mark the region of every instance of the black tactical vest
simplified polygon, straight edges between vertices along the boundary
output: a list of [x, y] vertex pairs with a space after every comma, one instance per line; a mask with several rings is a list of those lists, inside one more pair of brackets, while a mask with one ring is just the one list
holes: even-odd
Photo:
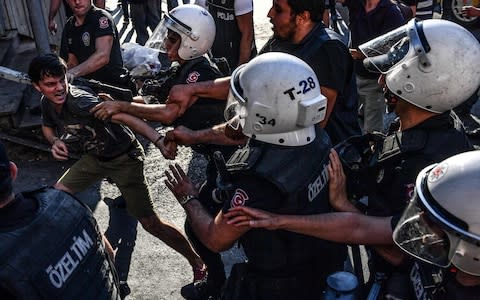
[[[217, 58], [221, 57], [225, 57], [227, 60], [232, 71], [238, 66], [238, 62], [240, 50], [240, 42], [242, 35], [237, 24], [234, 7], [235, 0], [208, 0], [207, 3], [209, 11], [215, 21], [216, 29], [216, 36], [213, 45], [211, 49], [213, 56]], [[254, 42], [252, 45], [252, 57], [256, 56], [256, 48]]]
[[[224, 111], [226, 102], [208, 98], [199, 98], [193, 105], [186, 110], [184, 114], [175, 120], [172, 125], [175, 127], [181, 125], [185, 126], [193, 130], [199, 130], [209, 128], [215, 125], [221, 124], [225, 121], [224, 116]], [[189, 76], [195, 70], [201, 70], [204, 72], [209, 72], [209, 78], [215, 77], [217, 78], [222, 77], [215, 65], [210, 62], [210, 60], [203, 56], [189, 61], [183, 64], [176, 75], [172, 80], [172, 86], [178, 84], [186, 84]], [[200, 78], [202, 78], [202, 74], [200, 74]], [[207, 76], [207, 74], [203, 74], [203, 76]]]
[[439, 162], [451, 156], [467, 151], [473, 150], [472, 146], [464, 132], [460, 121], [454, 114], [446, 113], [435, 116], [412, 128], [388, 135], [385, 139], [378, 158], [378, 163], [372, 170], [372, 185], [369, 197], [369, 213], [376, 216], [390, 216], [401, 213], [406, 206], [412, 195], [404, 193], [391, 193], [403, 188], [399, 184], [412, 186], [411, 192], [417, 175], [424, 167]]
[[20, 299], [118, 299], [115, 271], [106, 254], [97, 225], [90, 211], [76, 199], [68, 194], [52, 188], [46, 188], [23, 194], [27, 198], [35, 198], [38, 202], [39, 208], [32, 222], [27, 225], [0, 232], [0, 281], [7, 290], [12, 291]]
[[[227, 163], [227, 167], [232, 175], [233, 183], [237, 178], [246, 176], [252, 180], [265, 179], [274, 184], [282, 192], [281, 207], [275, 212], [285, 214], [310, 214], [323, 213], [331, 211], [328, 199], [328, 173], [327, 168], [329, 151], [331, 147], [329, 138], [324, 130], [318, 130], [314, 142], [304, 146], [294, 147], [279, 146], [261, 143], [257, 146], [251, 145], [249, 150], [241, 149], [232, 155], [231, 159]], [[298, 234], [280, 230], [274, 231], [255, 229], [246, 233], [241, 240], [243, 246], [251, 267], [262, 273], [273, 274], [280, 276], [298, 276], [307, 277], [314, 276], [321, 282], [323, 276], [328, 274], [340, 264], [345, 257], [345, 246]]]

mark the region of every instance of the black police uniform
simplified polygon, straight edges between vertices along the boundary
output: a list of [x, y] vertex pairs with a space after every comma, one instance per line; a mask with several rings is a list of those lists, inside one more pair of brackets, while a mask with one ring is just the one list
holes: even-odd
[[[227, 59], [230, 69], [233, 70], [239, 65], [240, 43], [242, 34], [237, 23], [234, 6], [235, 0], [207, 0], [208, 10], [214, 19], [216, 27], [216, 33], [214, 42], [211, 49], [213, 57], [217, 58], [224, 57]], [[253, 41], [251, 47], [251, 59], [256, 55], [256, 48], [255, 41]]]
[[[413, 195], [416, 177], [421, 170], [429, 165], [443, 160], [453, 155], [472, 150], [473, 147], [464, 132], [460, 122], [456, 116], [449, 111], [442, 114], [436, 115], [413, 127], [406, 130], [393, 132], [385, 138], [378, 155], [378, 163], [368, 172], [373, 175], [369, 180], [368, 206], [367, 214], [377, 216], [395, 216], [401, 214]], [[407, 279], [408, 275], [405, 268], [394, 267], [377, 254], [372, 252], [370, 271], [383, 272], [387, 274], [396, 273], [398, 282], [400, 278]]]
[[71, 195], [53, 188], [44, 188], [38, 190], [17, 195], [14, 201], [0, 210], [0, 298], [11, 296], [20, 299], [119, 299], [117, 288], [118, 284], [114, 268], [104, 248], [99, 230], [91, 211], [79, 201]]
[[[231, 199], [224, 204], [224, 211], [236, 206], [245, 206], [258, 208], [281, 214], [296, 214], [305, 215], [331, 212], [328, 197], [328, 156], [331, 145], [329, 138], [324, 130], [318, 128], [315, 140], [308, 145], [295, 147], [280, 146], [253, 141], [246, 147], [235, 152], [227, 163], [227, 167], [232, 176], [235, 191]], [[320, 299], [327, 275], [332, 272], [341, 270], [346, 256], [346, 246], [307, 236], [282, 230], [271, 231], [263, 229], [252, 229], [240, 238], [240, 242], [244, 248], [248, 261], [247, 265], [236, 265], [232, 270], [231, 276], [228, 280], [223, 299]]]
[[60, 56], [67, 61], [69, 52], [74, 54], [80, 63], [86, 61], [96, 50], [95, 43], [97, 38], [108, 35], [113, 36], [113, 43], [108, 64], [99, 69], [94, 72], [84, 76], [85, 78], [92, 79], [118, 86], [125, 86], [129, 85], [127, 72], [123, 67], [119, 38], [115, 23], [111, 15], [106, 11], [93, 6], [85, 17], [84, 23], [80, 26], [75, 26], [75, 17], [73, 16], [68, 19], [64, 28], [61, 44], [62, 44]]
[[419, 172], [428, 165], [441, 161], [449, 157], [467, 151], [474, 149], [464, 132], [460, 122], [456, 116], [449, 111], [432, 117], [421, 123], [407, 130], [394, 132], [385, 139], [378, 157], [378, 163], [370, 173], [375, 175], [371, 180], [371, 185], [369, 196], [369, 206], [368, 213], [377, 216], [391, 216], [401, 213], [411, 198], [416, 178]]
[[[182, 125], [194, 130], [206, 129], [224, 122], [224, 111], [226, 102], [208, 98], [199, 98], [193, 105], [186, 110], [184, 114], [172, 123], [174, 127]], [[220, 151], [224, 157], [228, 157], [238, 148], [235, 146], [225, 146], [209, 144], [197, 144], [191, 146], [192, 150], [204, 156], [207, 161], [206, 172], [206, 180], [201, 187], [199, 197], [200, 201], [204, 206], [212, 215], [216, 215], [222, 207], [222, 203], [217, 199], [212, 199], [212, 192], [215, 188], [216, 184], [217, 173], [212, 154], [216, 151]], [[207, 58], [202, 56], [202, 57], [187, 61], [177, 70], [174, 77], [166, 83], [167, 88], [177, 84], [188, 84], [197, 82], [213, 80], [222, 77], [218, 70]], [[214, 287], [217, 291], [225, 281], [225, 277], [224, 266], [219, 253], [215, 253], [208, 249], [196, 236], [188, 221], [185, 224], [185, 232], [197, 252], [204, 261], [208, 268], [208, 280]]]
[[294, 44], [274, 37], [270, 39], [260, 51], [260, 54], [274, 51], [278, 51], [294, 55], [306, 62], [314, 71], [317, 76], [321, 86], [331, 88], [337, 91], [338, 93], [335, 105], [325, 128], [331, 139], [334, 146], [348, 137], [361, 134], [361, 130], [358, 122], [358, 98], [353, 69], [353, 62], [347, 47], [342, 43], [339, 35], [333, 31], [325, 27], [322, 23], [318, 23], [304, 39], [299, 44]]
[[412, 299], [423, 300], [475, 300], [479, 299], [480, 293], [480, 285], [472, 286], [462, 286], [455, 278], [457, 270], [453, 267], [449, 269], [444, 269], [422, 262], [418, 261], [412, 263], [409, 272], [409, 280], [408, 285], [401, 288], [410, 291]]

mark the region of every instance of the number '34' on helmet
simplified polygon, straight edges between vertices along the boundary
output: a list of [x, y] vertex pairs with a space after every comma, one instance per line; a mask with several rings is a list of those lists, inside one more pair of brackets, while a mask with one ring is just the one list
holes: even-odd
[[276, 52], [269, 52], [256, 57], [246, 64], [237, 67], [232, 74], [230, 82], [230, 89], [225, 116], [231, 127], [236, 129], [241, 126], [243, 134], [257, 140], [272, 144], [291, 146], [305, 145], [313, 141], [315, 137], [315, 130], [314, 125], [325, 118], [327, 99], [320, 93], [320, 86], [316, 75], [310, 66], [300, 59], [292, 55]]
[[398, 97], [425, 110], [437, 113], [442, 113], [457, 106], [469, 98], [478, 88], [480, 84], [480, 44], [468, 30], [450, 21], [437, 19], [418, 21], [412, 19], [407, 24], [359, 46], [366, 58], [363, 62], [367, 69], [385, 74], [385, 81], [389, 90]]
[[394, 231], [393, 238], [396, 244], [404, 251], [426, 262], [445, 268], [451, 264], [466, 273], [480, 277], [480, 192], [478, 188], [480, 184], [480, 150], [455, 155], [435, 165], [431, 165], [420, 172], [416, 180], [415, 195], [405, 210]]
[[205, 54], [212, 46], [215, 38], [216, 30], [215, 23], [209, 12], [204, 8], [200, 6], [192, 4], [187, 4], [178, 6], [165, 15], [150, 37], [145, 46], [166, 52], [165, 41], [169, 29], [180, 35], [181, 39], [181, 43], [178, 52], [179, 57], [185, 60], [189, 60], [197, 58]]

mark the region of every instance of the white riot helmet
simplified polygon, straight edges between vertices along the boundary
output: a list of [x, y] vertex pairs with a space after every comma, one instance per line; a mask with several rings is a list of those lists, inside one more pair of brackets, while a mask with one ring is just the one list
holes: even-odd
[[241, 65], [233, 72], [230, 82], [230, 91], [227, 106], [225, 110], [225, 118], [235, 130], [240, 124], [243, 134], [254, 139], [273, 144], [289, 146], [298, 146], [305, 145], [313, 141], [315, 137], [315, 130], [314, 125], [325, 118], [327, 99], [320, 92], [320, 86], [317, 78], [312, 68], [299, 58], [288, 54], [276, 52], [270, 52], [256, 57], [246, 64]]
[[184, 60], [190, 60], [199, 57], [208, 52], [214, 42], [216, 30], [215, 23], [212, 17], [206, 9], [200, 6], [192, 4], [188, 4], [178, 6], [165, 15], [161, 22], [156, 28], [147, 42], [146, 46], [151, 48], [158, 49], [163, 52], [166, 52], [165, 42], [164, 44], [169, 29], [180, 35], [181, 39], [181, 44], [178, 50], [178, 56]]
[[392, 93], [418, 107], [436, 113], [442, 113], [457, 106], [470, 97], [478, 88], [480, 84], [480, 44], [468, 30], [452, 22], [444, 20], [427, 20], [419, 22], [413, 19], [405, 25], [359, 46], [366, 57], [364, 64], [367, 69], [378, 71], [386, 75], [386, 85]]
[[421, 171], [417, 178], [415, 194], [402, 216], [394, 231], [393, 238], [395, 242], [401, 249], [422, 260], [441, 267], [446, 267], [452, 264], [463, 272], [480, 277], [480, 193], [478, 189], [480, 185], [480, 151], [470, 151], [449, 158], [438, 164], [430, 166]]

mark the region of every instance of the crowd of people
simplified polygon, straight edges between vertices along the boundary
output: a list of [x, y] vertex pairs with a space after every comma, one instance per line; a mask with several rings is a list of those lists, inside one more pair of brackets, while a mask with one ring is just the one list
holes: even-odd
[[[348, 9], [351, 42], [347, 44], [339, 34], [325, 25], [325, 2], [312, 0], [273, 0], [268, 14], [274, 34], [257, 53], [253, 28], [253, 0], [203, 1], [182, 5], [168, 0], [168, 12], [161, 13], [161, 0], [121, 1], [123, 12], [132, 19], [139, 45], [144, 45], [149, 37], [148, 26], [153, 33], [147, 45], [163, 52], [171, 63], [168, 78], [157, 87], [164, 92], [151, 94], [124, 69], [116, 23], [102, 1], [66, 0], [71, 15], [63, 29], [60, 53], [42, 54], [31, 61], [28, 74], [35, 89], [41, 93], [42, 132], [55, 160], [79, 159], [51, 187], [13, 195], [12, 184], [19, 172], [0, 143], [0, 279], [0, 299], [79, 299], [124, 299], [129, 293], [128, 272], [135, 241], [137, 223], [185, 257], [193, 269], [193, 282], [181, 288], [182, 297], [192, 300], [293, 299], [324, 299], [329, 276], [349, 269], [348, 245], [366, 245], [370, 275], [353, 291], [354, 299], [365, 299], [371, 288], [382, 280], [376, 299], [478, 299], [480, 292], [480, 204], [476, 187], [480, 182], [480, 153], [473, 146], [455, 110], [477, 96], [480, 85], [480, 44], [467, 29], [446, 20], [432, 20], [433, 6], [424, 1], [397, 2], [386, 0], [336, 0]], [[188, 146], [206, 159], [205, 182], [198, 188], [179, 165], [173, 162], [164, 172], [166, 185], [186, 213], [185, 233], [160, 218], [155, 211], [143, 164], [145, 153], [136, 136], [141, 135], [158, 148], [166, 160], [175, 160], [179, 145]], [[110, 226], [104, 234], [100, 232], [91, 211], [74, 196], [105, 177], [121, 191], [121, 197], [106, 200], [110, 211]], [[115, 101], [111, 94], [97, 93], [72, 81], [78, 77], [93, 79], [132, 91], [132, 101]], [[220, 253], [238, 243], [243, 247], [248, 261], [235, 264], [227, 278]], [[54, 19], [61, 2], [51, 0], [48, 28], [56, 32]], [[43, 249], [42, 259], [31, 267], [33, 248]], [[152, 126], [151, 120], [171, 127], [163, 136]], [[47, 231], [58, 239], [41, 247]], [[464, 7], [465, 15], [476, 16], [479, 9]], [[393, 115], [391, 122], [384, 115]]]

